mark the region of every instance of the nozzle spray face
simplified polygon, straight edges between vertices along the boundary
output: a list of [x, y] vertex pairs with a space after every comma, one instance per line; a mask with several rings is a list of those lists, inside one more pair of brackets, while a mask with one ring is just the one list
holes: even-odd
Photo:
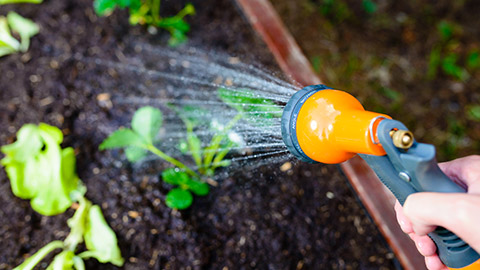
[[296, 126], [299, 112], [306, 100], [312, 95], [319, 91], [326, 89], [333, 89], [323, 85], [312, 85], [304, 88], [296, 92], [290, 99], [284, 109], [282, 116], [281, 126], [282, 134], [282, 138], [289, 151], [296, 157], [301, 160], [305, 162], [312, 163], [319, 163], [306, 155], [299, 144], [297, 137]]
[[285, 107], [282, 117], [282, 134], [283, 140], [291, 153], [301, 160], [312, 163], [319, 162], [333, 164], [345, 161], [352, 157], [357, 153], [379, 155], [386, 154], [381, 145], [375, 143], [371, 138], [376, 136], [375, 129], [381, 119], [390, 118], [386, 115], [365, 111], [360, 102], [348, 93], [330, 88], [324, 85], [314, 85], [306, 87], [294, 94]]

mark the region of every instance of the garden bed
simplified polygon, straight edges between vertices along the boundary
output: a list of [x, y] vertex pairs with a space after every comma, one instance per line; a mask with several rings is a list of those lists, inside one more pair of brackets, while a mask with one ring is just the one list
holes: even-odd
[[[97, 67], [93, 69], [78, 59], [88, 57], [116, 61], [125, 53], [132, 57], [134, 44], [143, 43], [162, 48], [169, 37], [164, 31], [152, 36], [143, 28], [129, 26], [126, 12], [117, 12], [106, 18], [99, 18], [94, 14], [91, 1], [48, 1], [38, 6], [26, 5], [6, 6], [5, 11], [13, 9], [41, 24], [40, 34], [33, 38], [29, 53], [0, 58], [0, 68], [5, 79], [0, 81], [0, 122], [3, 128], [0, 137], [1, 146], [15, 140], [15, 132], [25, 123], [46, 122], [61, 128], [65, 136], [64, 145], [74, 147], [77, 154], [77, 172], [88, 188], [87, 198], [100, 205], [108, 222], [117, 234], [122, 253], [126, 261], [124, 269], [250, 269], [315, 269], [319, 267], [334, 269], [366, 269], [393, 268], [393, 257], [376, 228], [367, 216], [343, 177], [334, 166], [295, 163], [290, 170], [281, 171], [282, 164], [273, 164], [248, 172], [237, 170], [230, 173], [208, 196], [195, 198], [194, 204], [188, 210], [174, 211], [165, 206], [164, 199], [169, 187], [159, 180], [157, 173], [167, 165], [161, 162], [139, 167], [132, 166], [115, 151], [99, 152], [98, 146], [111, 130], [107, 127], [123, 124], [136, 108], [114, 104], [105, 106], [102, 94], [115, 94], [118, 90], [102, 80], [105, 74]], [[209, 0], [193, 2], [198, 14], [188, 19], [192, 26], [188, 45], [210, 51], [216, 51], [240, 57], [245, 63], [259, 63], [274, 72], [280, 72], [267, 48], [255, 34], [233, 2]], [[32, 210], [28, 202], [14, 197], [3, 169], [0, 175], [0, 201], [1, 205], [0, 236], [2, 247], [0, 254], [0, 269], [10, 269], [23, 261], [25, 257], [52, 240], [63, 239], [68, 231], [65, 221], [73, 211], [56, 217], [43, 217]], [[186, 3], [164, 2], [162, 13], [173, 14]], [[114, 265], [102, 265], [91, 259], [87, 264], [87, 269], [115, 269]], [[138, 77], [115, 77], [115, 85], [130, 84]]]

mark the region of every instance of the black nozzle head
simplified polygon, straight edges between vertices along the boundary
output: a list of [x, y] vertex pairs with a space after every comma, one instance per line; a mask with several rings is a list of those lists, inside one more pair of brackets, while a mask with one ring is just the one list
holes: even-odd
[[298, 142], [297, 137], [296, 127], [297, 119], [299, 112], [302, 106], [308, 98], [317, 92], [326, 89], [334, 89], [321, 84], [319, 85], [313, 85], [305, 87], [294, 94], [290, 99], [284, 109], [282, 116], [281, 126], [282, 136], [284, 142], [290, 152], [296, 157], [301, 160], [305, 162], [312, 163], [319, 163], [308, 157], [301, 148]]

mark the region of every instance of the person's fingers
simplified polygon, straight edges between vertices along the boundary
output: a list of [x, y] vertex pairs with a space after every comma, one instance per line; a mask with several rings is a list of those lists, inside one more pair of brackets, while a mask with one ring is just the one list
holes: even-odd
[[437, 254], [432, 256], [429, 256], [425, 257], [425, 264], [428, 270], [448, 270], [448, 267], [447, 267], [443, 264]]
[[477, 251], [480, 251], [480, 235], [478, 231], [478, 224], [480, 224], [480, 216], [477, 211], [480, 205], [480, 196], [471, 194], [451, 193], [431, 193], [423, 192], [413, 194], [407, 197], [406, 201], [403, 207], [403, 214], [412, 224], [414, 232], [419, 235], [425, 235], [433, 231], [437, 226], [441, 226], [453, 232], [469, 244], [473, 248]]
[[421, 236], [417, 235], [414, 233], [410, 233], [409, 235], [411, 239], [415, 242], [416, 247], [420, 254], [426, 257], [427, 256], [432, 256], [436, 254], [436, 247], [432, 239], [428, 236]]
[[433, 241], [427, 236], [420, 236], [410, 232], [409, 236], [415, 243], [417, 249], [421, 255], [425, 257], [425, 262], [427, 269], [434, 270], [438, 270], [436, 269], [443, 270], [448, 269], [441, 261], [436, 252], [436, 247]]
[[473, 155], [438, 164], [441, 170], [450, 178], [455, 182], [460, 185], [464, 187], [468, 187], [468, 193], [476, 194], [480, 194], [480, 155]]
[[397, 200], [394, 208], [396, 212], [397, 221], [400, 226], [400, 227], [404, 233], [408, 234], [413, 233], [413, 229], [412, 225], [408, 219], [407, 219], [403, 213], [403, 209], [399, 202]]

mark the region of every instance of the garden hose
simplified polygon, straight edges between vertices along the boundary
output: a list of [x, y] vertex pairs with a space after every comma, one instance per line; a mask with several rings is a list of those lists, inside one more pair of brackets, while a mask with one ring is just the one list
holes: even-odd
[[[416, 142], [412, 134], [401, 122], [397, 121], [386, 115], [365, 110], [358, 100], [348, 93], [322, 85], [312, 85], [304, 88], [293, 95], [285, 107], [282, 117], [282, 134], [283, 140], [290, 152], [300, 160], [312, 163], [322, 163], [335, 164], [343, 162], [359, 154], [375, 172], [384, 185], [386, 185], [402, 205], [410, 194], [417, 192], [431, 192], [462, 193], [467, 192], [448, 178], [438, 167], [435, 157], [435, 149], [433, 145]], [[480, 255], [460, 238], [444, 228], [438, 227], [435, 231], [429, 234], [437, 246], [437, 251], [442, 262], [451, 269], [463, 269], [480, 270]]]

